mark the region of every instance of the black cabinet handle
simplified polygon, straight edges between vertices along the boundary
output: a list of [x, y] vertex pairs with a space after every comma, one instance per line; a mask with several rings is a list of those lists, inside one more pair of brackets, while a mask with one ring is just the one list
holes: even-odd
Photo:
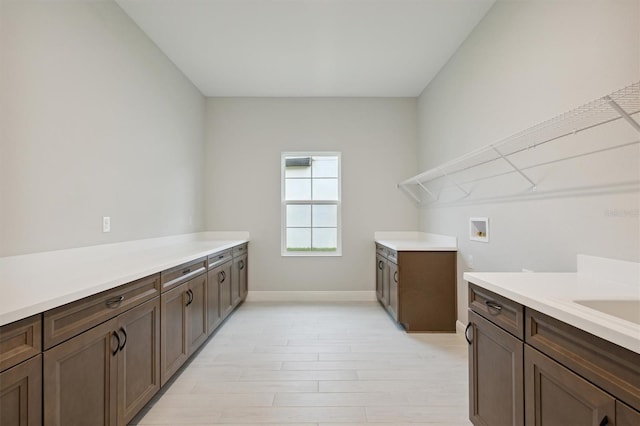
[[126, 298], [122, 295], [108, 299], [105, 303], [105, 305], [109, 308], [115, 308], [119, 306], [119, 304]]
[[502, 309], [502, 306], [496, 302], [487, 300], [486, 302], [485, 300], [485, 305], [491, 310], [497, 311], [495, 312], [499, 314]]
[[188, 290], [189, 300], [188, 305], [192, 304], [194, 299], [194, 295], [192, 290], [190, 289]]
[[380, 260], [378, 263], [378, 267], [381, 271], [383, 268], [383, 261]]
[[398, 275], [398, 271], [395, 271], [394, 274], [394, 282], [397, 283], [398, 283], [398, 278], [397, 280]]
[[186, 291], [186, 294], [188, 298], [187, 302], [185, 306], [189, 306], [192, 302], [192, 294], [190, 289]]
[[115, 356], [120, 349], [121, 342], [120, 339], [119, 335], [115, 330], [114, 332], [113, 330], [112, 335], [116, 338], [117, 342], [116, 348], [112, 351], [112, 355]]
[[240, 260], [239, 265], [239, 269], [242, 270], [243, 270], [245, 265], [243, 260]]
[[125, 329], [123, 328], [125, 327], [121, 327], [120, 330], [122, 333], [124, 337], [124, 339], [122, 343], [118, 348], [120, 351], [123, 350], [127, 342], [127, 334]]
[[472, 323], [470, 322], [469, 322], [465, 329], [464, 334], [464, 336], [469, 345], [471, 345], [473, 342], [473, 340], [469, 338], [468, 334], [468, 330], [472, 327]]
[[221, 283], [225, 282], [226, 278], [226, 274], [225, 271], [221, 271], [220, 274], [221, 278], [220, 279], [220, 283]]
[[605, 415], [603, 419], [601, 421], [599, 425], [600, 426], [607, 426], [609, 423], [608, 417]]
[[182, 271], [183, 276], [184, 275], [187, 274], [191, 272], [191, 269], [189, 268]]

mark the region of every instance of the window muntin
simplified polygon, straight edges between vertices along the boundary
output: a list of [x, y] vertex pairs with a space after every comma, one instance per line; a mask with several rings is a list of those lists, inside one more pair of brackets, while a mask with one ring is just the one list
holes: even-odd
[[340, 221], [340, 153], [282, 153], [282, 255], [314, 255], [337, 256], [341, 255]]

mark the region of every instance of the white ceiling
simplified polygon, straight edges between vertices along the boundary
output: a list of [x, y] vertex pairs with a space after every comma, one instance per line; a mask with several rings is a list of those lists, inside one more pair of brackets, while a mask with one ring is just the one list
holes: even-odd
[[206, 96], [379, 97], [416, 97], [444, 65], [490, 8], [495, 0], [116, 0], [121, 7]]

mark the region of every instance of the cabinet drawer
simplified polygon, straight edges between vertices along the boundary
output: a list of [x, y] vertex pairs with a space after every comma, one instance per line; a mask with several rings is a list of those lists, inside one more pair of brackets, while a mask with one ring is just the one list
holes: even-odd
[[206, 266], [207, 258], [201, 258], [199, 259], [185, 263], [167, 270], [161, 272], [162, 293], [169, 290], [205, 272], [206, 272]]
[[553, 318], [526, 307], [526, 318], [525, 339], [526, 343], [532, 346], [626, 403], [636, 410], [640, 409], [640, 355]]
[[158, 274], [150, 276], [51, 310], [44, 313], [44, 348], [48, 349], [105, 321], [119, 314], [159, 295], [160, 291], [160, 282]]
[[241, 256], [242, 255], [246, 253], [247, 253], [248, 246], [247, 244], [243, 244], [238, 246], [237, 246], [232, 249], [233, 251], [233, 257]]
[[376, 253], [386, 258], [388, 253], [388, 249], [384, 246], [380, 244], [376, 243]]
[[513, 301], [470, 283], [469, 284], [469, 308], [505, 330], [518, 337], [519, 339], [524, 340], [524, 310], [523, 306]]
[[209, 270], [218, 266], [224, 263], [232, 258], [232, 249], [228, 250], [222, 251], [209, 256], [208, 261], [208, 266]]
[[41, 352], [41, 344], [42, 340], [41, 329], [41, 315], [39, 314], [34, 316], [5, 325], [0, 328], [0, 371], [4, 371]]

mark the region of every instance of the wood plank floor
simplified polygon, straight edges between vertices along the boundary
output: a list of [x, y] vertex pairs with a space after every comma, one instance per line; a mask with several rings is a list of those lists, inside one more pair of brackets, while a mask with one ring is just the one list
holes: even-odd
[[225, 424], [318, 425], [354, 425], [363, 424], [396, 425], [411, 424], [468, 426], [467, 345], [461, 334], [407, 334], [397, 328], [378, 303], [288, 303], [245, 303], [234, 313], [176, 378], [133, 423], [141, 425], [216, 425]]

